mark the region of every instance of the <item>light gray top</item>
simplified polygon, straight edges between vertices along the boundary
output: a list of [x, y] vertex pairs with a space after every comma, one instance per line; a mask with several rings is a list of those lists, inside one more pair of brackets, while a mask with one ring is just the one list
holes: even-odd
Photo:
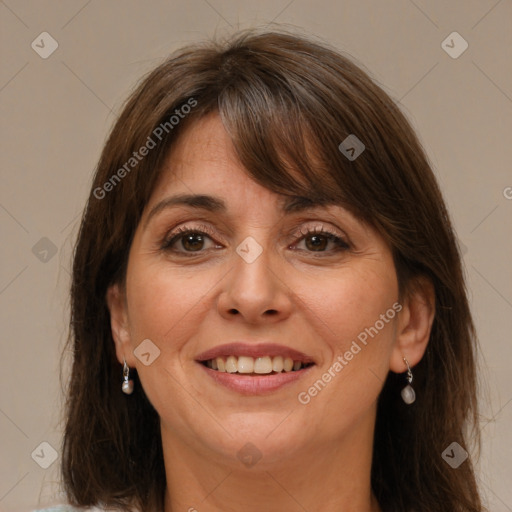
[[43, 509], [36, 510], [33, 512], [83, 512], [87, 510], [87, 511], [92, 512], [102, 512], [102, 509], [96, 508], [88, 509], [84, 509], [80, 508], [80, 509], [73, 507], [70, 505], [57, 505], [52, 507]]

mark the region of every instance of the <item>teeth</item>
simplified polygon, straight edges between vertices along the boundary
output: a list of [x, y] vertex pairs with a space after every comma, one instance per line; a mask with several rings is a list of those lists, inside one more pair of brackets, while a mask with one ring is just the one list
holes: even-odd
[[229, 356], [226, 361], [225, 368], [227, 373], [236, 373], [238, 370], [237, 358], [233, 356]]
[[293, 360], [292, 358], [279, 356], [272, 357], [268, 356], [254, 358], [247, 356], [230, 356], [226, 358], [220, 357], [206, 361], [206, 367], [222, 372], [246, 374], [269, 374], [273, 372], [279, 373], [283, 371], [287, 372], [299, 370], [306, 366], [302, 362]]
[[266, 356], [267, 357], [260, 357], [255, 359], [254, 364], [254, 373], [261, 374], [267, 374], [272, 372], [273, 368], [272, 361], [270, 357]]
[[282, 356], [277, 356], [273, 358], [272, 363], [272, 367], [273, 371], [278, 372], [282, 372], [284, 368], [284, 361]]
[[238, 358], [238, 373], [253, 373], [254, 369], [254, 359], [251, 357], [242, 356]]

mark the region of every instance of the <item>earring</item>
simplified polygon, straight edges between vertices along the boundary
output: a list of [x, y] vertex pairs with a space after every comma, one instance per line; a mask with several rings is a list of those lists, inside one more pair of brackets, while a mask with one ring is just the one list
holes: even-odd
[[127, 364], [125, 360], [124, 359], [123, 374], [123, 378], [122, 389], [123, 393], [127, 394], [128, 395], [132, 394], [134, 387], [134, 385], [133, 380], [129, 379], [129, 375], [130, 369]]
[[416, 395], [414, 390], [411, 385], [413, 379], [413, 375], [407, 359], [404, 356], [403, 359], [407, 367], [407, 378], [408, 384], [403, 388], [401, 392], [401, 396], [404, 402], [409, 405], [413, 403], [416, 399]]

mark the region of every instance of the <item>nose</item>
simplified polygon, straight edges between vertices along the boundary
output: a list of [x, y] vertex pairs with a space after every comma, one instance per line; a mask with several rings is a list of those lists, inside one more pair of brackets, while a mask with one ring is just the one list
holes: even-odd
[[218, 298], [217, 306], [220, 315], [231, 321], [235, 318], [240, 321], [251, 324], [266, 323], [277, 323], [289, 317], [293, 308], [292, 293], [284, 279], [282, 265], [275, 254], [271, 259], [269, 250], [265, 249], [253, 262], [235, 254], [233, 266], [223, 281], [223, 289]]

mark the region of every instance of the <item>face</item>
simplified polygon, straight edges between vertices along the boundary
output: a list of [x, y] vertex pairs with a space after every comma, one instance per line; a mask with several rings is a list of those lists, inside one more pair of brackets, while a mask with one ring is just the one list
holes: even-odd
[[162, 435], [206, 456], [235, 461], [240, 448], [251, 442], [266, 464], [283, 457], [292, 457], [351, 438], [362, 425], [373, 426], [376, 400], [390, 368], [390, 361], [395, 345], [399, 312], [397, 278], [390, 249], [379, 234], [338, 205], [290, 207], [301, 204], [300, 200], [275, 194], [252, 180], [237, 161], [230, 141], [218, 116], [214, 115], [197, 122], [186, 131], [168, 156], [166, 167], [146, 207], [130, 250], [125, 288], [121, 292], [123, 300], [110, 303], [118, 357], [137, 369], [144, 390], [161, 418]]

